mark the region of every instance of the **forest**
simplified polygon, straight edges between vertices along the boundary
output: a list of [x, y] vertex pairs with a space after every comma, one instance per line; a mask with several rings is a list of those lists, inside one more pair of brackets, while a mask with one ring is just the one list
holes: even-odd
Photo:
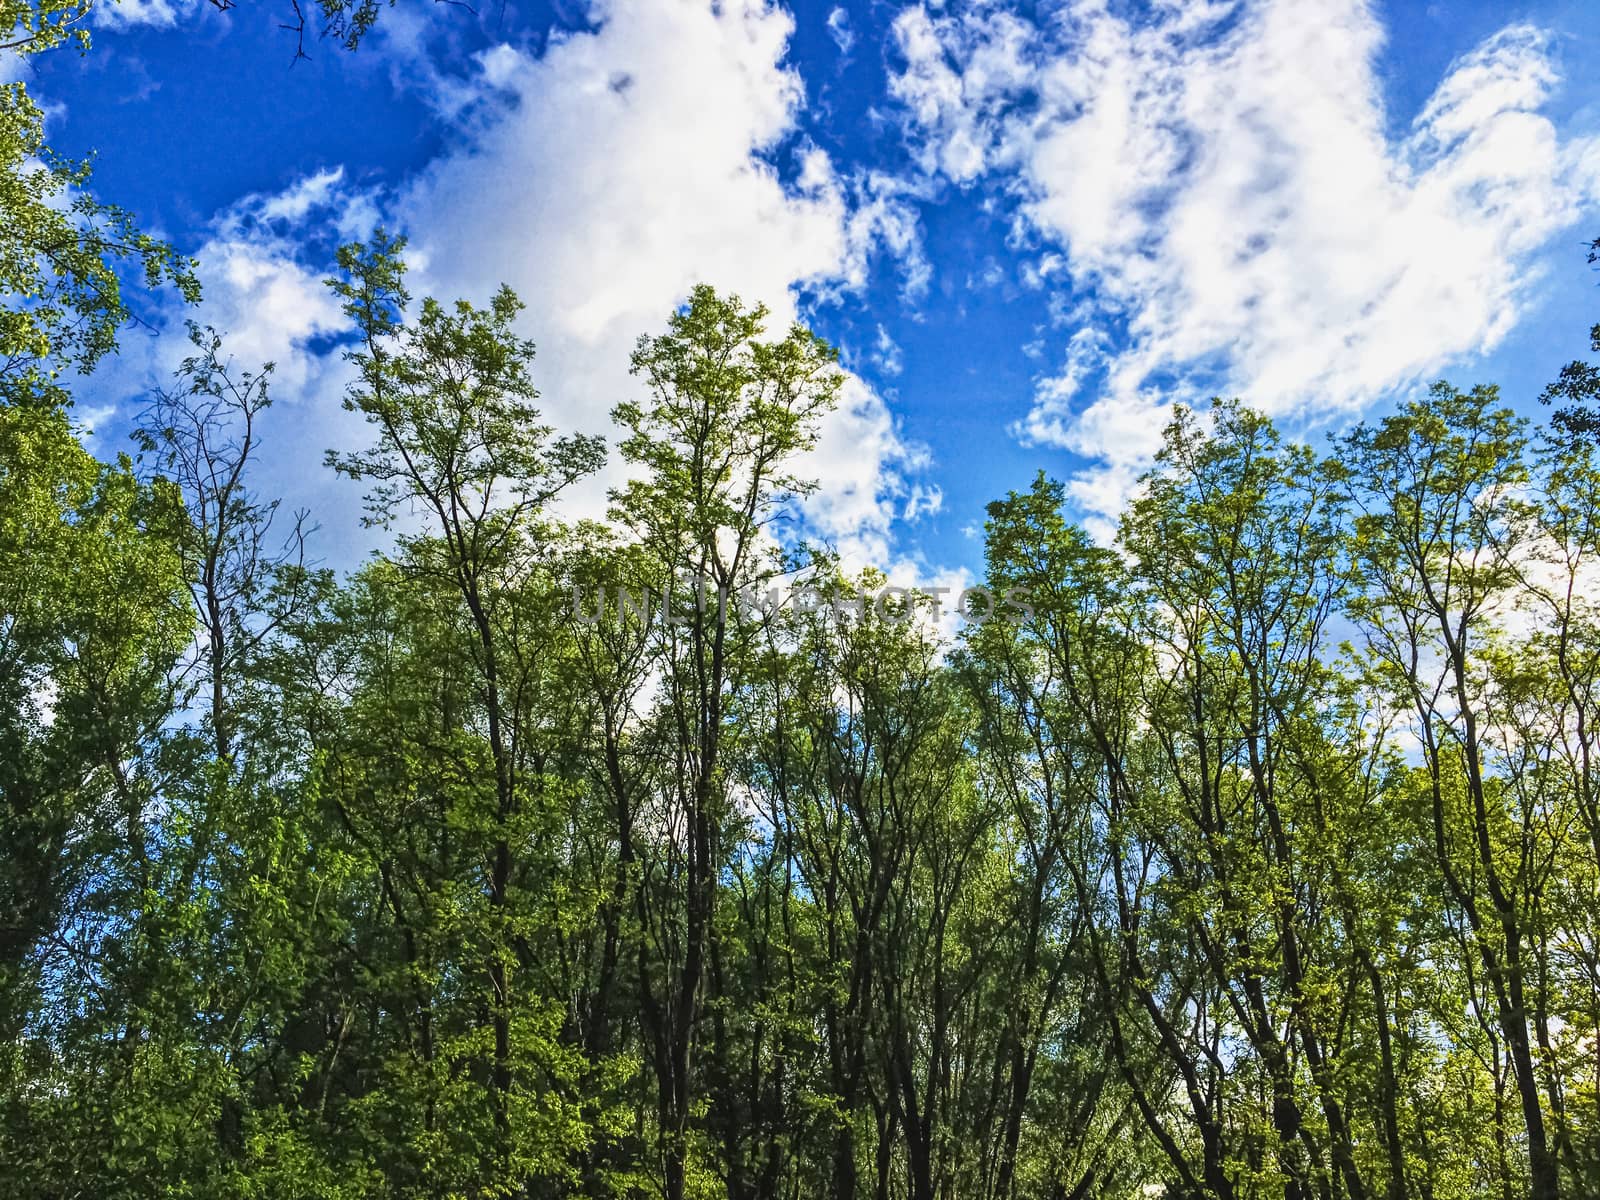
[[[408, 293], [405, 238], [380, 231], [343, 247], [326, 272], [348, 322], [346, 406], [366, 420], [365, 447], [327, 452], [387, 547], [349, 572], [318, 565], [313, 523], [259, 487], [258, 446], [276, 436], [269, 368], [234, 358], [223, 333], [194, 324], [190, 357], [144, 411], [128, 453], [91, 453], [73, 410], [74, 382], [114, 366], [132, 288], [197, 293], [193, 263], [86, 189], [87, 167], [48, 154], [42, 110], [13, 82], [0, 91], [0, 1187], [4, 1197], [633, 1198], [760, 1200], [1578, 1200], [1600, 1187], [1600, 366], [1552, 364], [1544, 421], [1517, 416], [1491, 385], [1440, 384], [1323, 440], [1299, 441], [1239, 400], [1174, 410], [1161, 449], [1109, 546], [1076, 524], [1062, 484], [1042, 473], [988, 506], [982, 584], [1027, 606], [959, 627], [846, 601], [885, 582], [793, 534], [792, 507], [816, 485], [796, 469], [843, 383], [836, 350], [805, 327], [778, 328], [761, 306], [703, 285], [638, 341], [612, 444], [550, 427], [539, 414], [539, 366], [510, 289], [477, 303]], [[618, 587], [659, 593], [691, 578], [729, 593], [801, 584], [828, 603], [766, 609], [688, 602], [667, 622], [585, 614], [572, 598]], [[32, 54], [71, 38], [78, 5], [0, 3]], [[569, 517], [564, 495], [610, 460], [627, 465], [604, 522]]]

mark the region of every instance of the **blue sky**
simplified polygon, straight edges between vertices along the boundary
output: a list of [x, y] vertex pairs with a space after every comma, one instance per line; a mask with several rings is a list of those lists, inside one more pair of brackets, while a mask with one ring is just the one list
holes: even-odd
[[[808, 518], [854, 558], [932, 583], [980, 566], [983, 504], [1044, 470], [1068, 482], [1080, 516], [1103, 537], [1146, 461], [1170, 401], [1232, 392], [1316, 439], [1438, 377], [1500, 383], [1509, 399], [1539, 417], [1533, 397], [1564, 361], [1582, 353], [1600, 301], [1582, 246], [1600, 234], [1600, 17], [1592, 0], [1518, 4], [1322, 0], [1068, 0], [1047, 4], [848, 2], [776, 6], [749, 0], [556, 0], [469, 9], [401, 0], [356, 55], [313, 41], [301, 62], [271, 0], [220, 13], [202, 0], [127, 0], [100, 11], [93, 52], [38, 59], [30, 85], [52, 109], [51, 140], [66, 154], [96, 149], [95, 187], [199, 257], [207, 300], [193, 313], [158, 297], [79, 406], [104, 451], [118, 447], [143, 395], [180, 359], [185, 316], [217, 324], [241, 362], [274, 359], [278, 378], [262, 487], [315, 510], [325, 559], [349, 562], [364, 544], [357, 488], [324, 472], [322, 450], [366, 439], [340, 405], [339, 317], [321, 284], [335, 245], [382, 222], [412, 237], [418, 290], [483, 299], [503, 280], [524, 295], [547, 417], [564, 426], [604, 431], [608, 409], [630, 392], [626, 351], [700, 280], [767, 302], [781, 321], [797, 315], [842, 348], [852, 385], [811, 466], [822, 482]], [[578, 502], [600, 505], [605, 479]]]

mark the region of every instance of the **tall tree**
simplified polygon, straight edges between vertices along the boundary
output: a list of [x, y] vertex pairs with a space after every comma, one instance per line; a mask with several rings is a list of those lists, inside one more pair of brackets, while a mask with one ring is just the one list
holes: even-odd
[[348, 356], [358, 372], [345, 404], [367, 416], [379, 438], [372, 451], [328, 455], [330, 465], [355, 479], [374, 481], [368, 504], [375, 523], [390, 524], [407, 505], [419, 505], [433, 526], [428, 536], [400, 535], [407, 568], [453, 587], [466, 613], [482, 689], [482, 710], [494, 784], [486, 883], [491, 926], [485, 951], [490, 994], [491, 1089], [502, 1160], [510, 1164], [513, 1114], [512, 975], [527, 955], [508, 909], [517, 847], [512, 836], [530, 784], [521, 774], [517, 693], [525, 681], [505, 653], [505, 633], [517, 586], [541, 552], [543, 510], [563, 489], [600, 466], [604, 451], [598, 440], [581, 436], [558, 438], [539, 419], [529, 369], [534, 347], [513, 328], [522, 303], [504, 287], [484, 310], [459, 300], [452, 309], [426, 298], [413, 322], [405, 324], [403, 242], [379, 231], [370, 243], [347, 246], [338, 253], [343, 276], [331, 282], [361, 339]]
[[190, 324], [189, 335], [196, 352], [182, 360], [174, 387], [160, 390], [142, 416], [134, 438], [160, 471], [179, 488], [192, 531], [180, 544], [195, 608], [205, 638], [204, 665], [214, 751], [220, 761], [232, 756], [235, 720], [228, 689], [241, 681], [249, 655], [283, 618], [294, 595], [274, 589], [304, 566], [306, 513], [297, 514], [280, 550], [269, 541], [279, 502], [257, 498], [247, 479], [260, 445], [260, 416], [270, 405], [270, 362], [254, 372], [235, 367], [222, 351], [222, 340], [214, 330]]
[[[1463, 949], [1477, 960], [1493, 1002], [1495, 1029], [1509, 1053], [1524, 1128], [1531, 1194], [1538, 1200], [1554, 1200], [1560, 1193], [1557, 1157], [1549, 1135], [1533, 1029], [1547, 1019], [1532, 979], [1534, 944], [1546, 887], [1550, 829], [1536, 808], [1519, 807], [1517, 777], [1524, 767], [1514, 747], [1494, 738], [1499, 700], [1486, 661], [1498, 637], [1498, 619], [1529, 541], [1527, 502], [1518, 495], [1529, 479], [1524, 426], [1487, 386], [1464, 393], [1441, 382], [1426, 399], [1349, 436], [1345, 459], [1357, 483], [1356, 553], [1364, 592], [1353, 610], [1398, 702], [1408, 706], [1421, 749], [1431, 809], [1437, 868], [1450, 901], [1464, 917]], [[1513, 777], [1497, 779], [1497, 765]]]
[[[646, 395], [618, 406], [612, 416], [625, 432], [620, 453], [640, 474], [615, 492], [611, 518], [643, 545], [662, 594], [696, 595], [681, 613], [681, 622], [659, 621], [664, 736], [671, 738], [670, 771], [662, 777], [651, 818], [665, 835], [662, 856], [637, 883], [640, 907], [647, 885], [662, 891], [653, 916], [640, 909], [641, 926], [653, 922], [658, 956], [639, 970], [639, 1002], [657, 1082], [661, 1163], [668, 1200], [682, 1200], [686, 1189], [701, 993], [713, 948], [717, 888], [727, 849], [723, 831], [731, 817], [726, 766], [722, 762], [730, 696], [746, 668], [751, 633], [739, 623], [733, 597], [778, 575], [781, 565], [766, 528], [784, 501], [806, 487], [793, 473], [793, 461], [814, 443], [819, 419], [834, 404], [842, 379], [833, 349], [798, 325], [776, 342], [761, 341], [767, 313], [700, 286], [669, 320], [666, 334], [641, 338], [631, 362]], [[630, 866], [638, 852], [640, 812], [619, 807], [619, 838]]]
[[[1540, 402], [1547, 405], [1562, 400], [1565, 406], [1554, 410], [1551, 424], [1571, 438], [1593, 439], [1600, 434], [1600, 366], [1580, 360], [1574, 360], [1563, 367], [1557, 378], [1544, 389], [1540, 396]], [[1600, 352], [1600, 322], [1590, 328], [1590, 351]], [[1591, 265], [1600, 264], [1600, 238], [1589, 246], [1588, 261]]]

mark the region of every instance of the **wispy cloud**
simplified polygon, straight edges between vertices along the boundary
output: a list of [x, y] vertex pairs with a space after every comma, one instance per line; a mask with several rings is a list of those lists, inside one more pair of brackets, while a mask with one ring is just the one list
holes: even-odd
[[848, 58], [855, 43], [855, 35], [850, 24], [848, 12], [842, 7], [835, 7], [828, 14], [826, 25], [830, 35], [839, 49], [841, 56]]
[[1537, 277], [1534, 253], [1596, 200], [1595, 142], [1564, 138], [1541, 110], [1559, 81], [1550, 38], [1529, 25], [1510, 26], [1453, 64], [1404, 135], [1394, 137], [1374, 63], [1384, 36], [1373, 7], [1361, 0], [1180, 0], [1148, 6], [1149, 21], [1134, 22], [1104, 0], [1074, 0], [1037, 24], [983, 2], [938, 12], [919, 6], [903, 12], [894, 27], [905, 65], [892, 82], [922, 171], [958, 184], [997, 187], [1012, 207], [1015, 241], [1035, 255], [1024, 282], [1072, 299], [1072, 331], [1016, 435], [1071, 449], [1099, 462], [1074, 482], [1074, 495], [1088, 510], [1108, 516], [1118, 510], [1159, 436], [1166, 402], [1224, 389], [1274, 413], [1351, 411], [1387, 390], [1438, 372], [1451, 359], [1491, 348], [1513, 327]]

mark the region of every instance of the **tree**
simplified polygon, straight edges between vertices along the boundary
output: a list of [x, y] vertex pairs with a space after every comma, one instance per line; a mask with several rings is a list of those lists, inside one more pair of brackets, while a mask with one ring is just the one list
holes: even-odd
[[[209, 716], [216, 758], [231, 758], [235, 722], [227, 690], [242, 677], [244, 661], [283, 618], [294, 601], [293, 588], [274, 594], [274, 585], [303, 576], [306, 514], [298, 514], [281, 551], [273, 551], [268, 541], [279, 503], [259, 500], [248, 488], [247, 474], [259, 445], [258, 417], [269, 407], [270, 362], [256, 372], [239, 372], [221, 355], [221, 336], [191, 323], [188, 333], [197, 353], [184, 359], [177, 372], [178, 388], [160, 391], [142, 416], [134, 439], [181, 492], [192, 533], [180, 543], [195, 608], [206, 639], [205, 663], [209, 692]], [[270, 602], [275, 612], [262, 611]]]
[[[1037, 1123], [1041, 1137], [1057, 1143], [1061, 1189], [1080, 1196], [1098, 1187], [1111, 1188], [1146, 1165], [1145, 1146], [1115, 1145], [1132, 1121], [1135, 1102], [1116, 1075], [1125, 1062], [1054, 1054], [1049, 1047], [1063, 1032], [1087, 1045], [1114, 1035], [1106, 1022], [1107, 990], [1094, 969], [1101, 901], [1091, 881], [1102, 868], [1103, 748], [1096, 735], [1118, 737], [1079, 708], [1083, 654], [1095, 656], [1090, 670], [1119, 661], [1114, 650], [1099, 641], [1098, 621], [1116, 619], [1101, 587], [1115, 572], [1116, 554], [1096, 548], [1062, 516], [1063, 490], [1040, 475], [1031, 490], [990, 504], [986, 543], [989, 589], [996, 595], [1023, 588], [1034, 613], [1022, 623], [992, 618], [971, 632], [959, 662], [980, 716], [977, 750], [984, 787], [1003, 799], [1007, 815], [1005, 844], [1015, 862], [1012, 931], [988, 970], [1005, 981], [1001, 992], [1026, 1001], [1000, 1000], [1000, 1050], [1008, 1059], [993, 1196], [1028, 1194], [1026, 1128]], [[1058, 1105], [1052, 1119], [1037, 1116], [1036, 1080], [1042, 1075]], [[1121, 667], [1137, 672], [1138, 655], [1122, 654]]]
[[[663, 673], [663, 720], [673, 769], [660, 779], [652, 820], [668, 835], [660, 861], [636, 869], [639, 813], [624, 794], [616, 795], [623, 866], [661, 875], [634, 884], [641, 930], [655, 928], [659, 957], [638, 970], [639, 1002], [657, 1081], [662, 1170], [668, 1200], [685, 1195], [701, 989], [713, 950], [716, 893], [727, 847], [724, 835], [730, 817], [728, 780], [722, 758], [730, 696], [745, 670], [750, 633], [740, 625], [732, 598], [777, 576], [780, 566], [765, 529], [785, 499], [805, 489], [789, 464], [815, 441], [817, 422], [834, 402], [842, 380], [833, 349], [797, 325], [780, 342], [760, 342], [767, 312], [701, 286], [669, 320], [666, 334], [641, 338], [631, 362], [647, 396], [619, 405], [612, 415], [625, 432], [622, 457], [642, 473], [613, 494], [612, 519], [640, 542], [663, 595], [689, 586], [699, 598], [683, 612], [684, 624], [658, 623], [658, 662]], [[662, 890], [653, 902], [645, 888]]]
[[[174, 708], [168, 673], [189, 638], [180, 559], [173, 548], [182, 512], [171, 489], [141, 485], [126, 459], [102, 465], [85, 452], [59, 411], [0, 406], [0, 783], [0, 1040], [0, 1102], [7, 1110], [0, 1160], [17, 1179], [35, 1173], [43, 1187], [79, 1166], [47, 1132], [54, 1125], [86, 1132], [84, 1105], [102, 1113], [104, 1097], [81, 1087], [80, 1065], [57, 1056], [70, 1048], [70, 1029], [84, 1006], [96, 1006], [123, 901], [147, 887], [159, 852], [148, 813], [154, 780], [146, 750]], [[40, 1085], [48, 1089], [49, 1104], [30, 1103]]]
[[1531, 1194], [1538, 1200], [1554, 1200], [1560, 1193], [1557, 1152], [1549, 1136], [1533, 1029], [1549, 1019], [1532, 977], [1534, 947], [1548, 884], [1551, 828], [1539, 807], [1520, 804], [1522, 760], [1515, 744], [1496, 739], [1500, 701], [1488, 664], [1499, 636], [1498, 620], [1529, 544], [1528, 504], [1517, 495], [1529, 478], [1523, 425], [1487, 386], [1464, 393], [1440, 382], [1425, 399], [1349, 437], [1346, 452], [1358, 507], [1355, 551], [1363, 592], [1352, 609], [1395, 700], [1407, 706], [1422, 750], [1439, 878], [1464, 921], [1463, 950], [1478, 959], [1494, 1012], [1494, 1031], [1509, 1053], [1525, 1133]]
[[484, 822], [489, 834], [486, 888], [490, 912], [484, 952], [492, 1039], [490, 1083], [501, 1163], [511, 1166], [514, 1096], [512, 973], [529, 965], [527, 948], [510, 908], [518, 823], [536, 780], [525, 779], [519, 757], [518, 694], [526, 684], [523, 661], [506, 657], [506, 638], [520, 587], [540, 554], [542, 510], [569, 484], [600, 466], [604, 450], [596, 438], [551, 438], [532, 403], [537, 396], [527, 372], [534, 348], [512, 328], [521, 304], [506, 287], [497, 292], [487, 310], [459, 300], [452, 310], [426, 299], [413, 323], [402, 323], [409, 297], [404, 288], [403, 242], [378, 231], [371, 243], [346, 246], [338, 254], [343, 276], [331, 281], [361, 339], [348, 356], [358, 371], [345, 405], [364, 414], [377, 430], [378, 443], [372, 451], [329, 455], [329, 464], [353, 478], [374, 481], [368, 502], [374, 523], [390, 524], [406, 505], [418, 505], [433, 525], [429, 535], [402, 534], [400, 542], [408, 571], [451, 587], [465, 612], [478, 677], [494, 796]]

